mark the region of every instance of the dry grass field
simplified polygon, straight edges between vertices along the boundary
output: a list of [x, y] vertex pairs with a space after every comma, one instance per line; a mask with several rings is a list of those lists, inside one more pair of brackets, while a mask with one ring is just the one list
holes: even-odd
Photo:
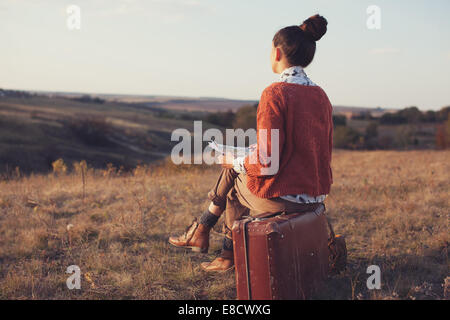
[[[210, 254], [201, 255], [171, 247], [167, 242], [168, 234], [180, 232], [207, 207], [206, 194], [219, 172], [219, 167], [176, 167], [168, 162], [164, 164], [137, 168], [131, 173], [122, 173], [112, 168], [105, 170], [84, 169], [82, 164], [74, 170], [46, 175], [35, 175], [0, 181], [0, 299], [235, 299], [234, 273], [215, 275], [204, 274], [199, 268], [199, 263], [214, 257], [214, 251], [220, 248], [220, 234], [213, 233]], [[346, 235], [349, 254], [348, 268], [345, 272], [328, 280], [325, 287], [315, 298], [322, 299], [448, 299], [449, 282], [448, 245], [449, 241], [450, 151], [410, 151], [404, 152], [386, 151], [364, 152], [336, 151], [333, 158], [334, 180], [331, 195], [326, 199], [327, 211], [335, 226], [336, 232]], [[382, 276], [382, 290], [368, 290], [366, 286], [366, 268], [372, 264], [380, 265]], [[80, 266], [82, 275], [81, 290], [69, 290], [66, 286], [66, 268], [74, 264]]]

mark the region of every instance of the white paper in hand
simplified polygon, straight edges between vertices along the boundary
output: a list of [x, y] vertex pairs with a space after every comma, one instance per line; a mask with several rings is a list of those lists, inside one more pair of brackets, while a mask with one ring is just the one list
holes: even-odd
[[240, 147], [229, 146], [216, 143], [215, 141], [212, 141], [207, 144], [212, 148], [212, 149], [221, 154], [224, 155], [228, 152], [234, 153], [233, 154], [235, 158], [240, 157], [244, 157], [248, 155], [252, 150], [250, 148]]

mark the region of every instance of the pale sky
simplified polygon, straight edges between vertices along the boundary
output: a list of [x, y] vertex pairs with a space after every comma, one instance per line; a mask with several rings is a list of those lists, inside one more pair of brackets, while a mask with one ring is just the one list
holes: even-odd
[[[276, 31], [285, 26], [298, 24], [316, 12], [328, 18], [328, 33], [318, 42], [315, 60], [306, 70], [311, 79], [325, 89], [334, 105], [398, 108], [415, 105], [422, 109], [437, 109], [450, 104], [450, 1], [446, 0], [309, 0], [86, 0], [0, 0], [0, 88], [98, 93], [221, 97], [243, 99], [259, 99], [262, 90], [278, 78], [271, 71], [269, 60], [271, 41]], [[369, 16], [366, 12], [368, 5], [377, 5], [381, 10], [381, 30], [369, 30], [365, 24]], [[66, 10], [71, 3], [81, 8], [81, 30], [69, 30], [66, 23], [69, 15]]]

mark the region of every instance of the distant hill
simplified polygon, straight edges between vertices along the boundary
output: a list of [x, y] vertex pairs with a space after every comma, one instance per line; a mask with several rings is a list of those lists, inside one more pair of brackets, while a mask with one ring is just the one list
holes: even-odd
[[394, 112], [397, 110], [393, 109], [387, 109], [379, 107], [375, 108], [364, 107], [360, 107], [338, 106], [333, 106], [333, 114], [340, 114], [344, 115], [348, 118], [351, 118], [356, 115], [369, 114], [373, 117], [380, 118], [383, 114], [388, 113]]
[[[245, 105], [251, 105], [257, 103], [257, 100], [247, 100], [231, 99], [211, 97], [191, 97], [175, 96], [153, 95], [136, 95], [114, 94], [89, 94], [91, 97], [103, 99], [107, 101], [131, 104], [137, 104], [151, 108], [183, 111], [193, 111], [214, 112], [231, 110], [236, 111], [241, 107]], [[374, 116], [380, 116], [384, 113], [393, 111], [390, 109], [347, 106], [342, 106], [333, 106], [333, 110], [335, 114], [358, 114], [366, 112], [370, 112]], [[42, 92], [33, 93], [54, 96], [74, 98], [79, 98], [87, 94], [84, 93], [64, 92]]]
[[[133, 104], [137, 104], [141, 106], [146, 106], [150, 108], [183, 111], [199, 111], [208, 112], [229, 111], [227, 110], [237, 111], [240, 107], [257, 103], [257, 100], [244, 100], [208, 97], [194, 97], [172, 96], [148, 95], [128, 95], [106, 94], [90, 94], [91, 97], [96, 97], [111, 102]], [[71, 98], [78, 98], [84, 96], [84, 93], [47, 92], [35, 92], [38, 93], [53, 96]]]

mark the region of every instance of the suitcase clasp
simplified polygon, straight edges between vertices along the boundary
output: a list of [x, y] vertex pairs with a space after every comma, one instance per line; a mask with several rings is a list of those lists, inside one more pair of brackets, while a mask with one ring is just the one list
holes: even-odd
[[266, 227], [265, 233], [268, 235], [269, 234], [276, 233], [281, 234], [278, 224], [274, 222], [270, 222]]

